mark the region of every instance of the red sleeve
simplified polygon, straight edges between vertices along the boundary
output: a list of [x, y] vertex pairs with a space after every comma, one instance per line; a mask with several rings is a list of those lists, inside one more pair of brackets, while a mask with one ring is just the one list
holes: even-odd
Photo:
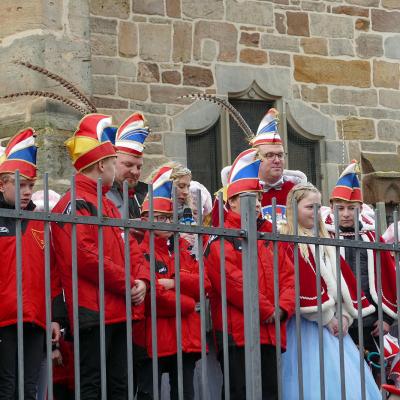
[[[163, 286], [156, 284], [156, 309], [157, 317], [176, 317], [176, 295], [175, 290], [166, 290]], [[186, 315], [193, 312], [195, 309], [195, 305], [196, 303], [194, 299], [181, 293], [181, 315]], [[146, 311], [148, 315], [151, 315], [151, 307], [150, 296], [149, 294], [146, 304]]]
[[[240, 266], [242, 261], [237, 259], [237, 255], [232, 245], [226, 241], [225, 244], [225, 265], [226, 277], [227, 301], [233, 306], [243, 312], [243, 275]], [[220, 253], [220, 241], [216, 241], [210, 244], [210, 253], [206, 258], [207, 274], [213, 288], [214, 288], [220, 296], [221, 294]], [[265, 295], [259, 293], [259, 308], [261, 321], [264, 321], [273, 314], [274, 308]]]
[[[97, 226], [82, 224], [77, 224], [76, 228], [77, 234], [77, 244], [78, 242], [77, 254], [78, 274], [79, 278], [94, 282], [97, 286], [98, 282], [99, 254], [98, 247], [98, 230]], [[121, 295], [125, 295], [125, 270], [124, 265], [120, 265], [114, 262], [112, 258], [105, 256], [104, 259], [104, 275], [105, 289]], [[77, 214], [85, 216], [90, 216], [90, 213], [86, 209], [77, 210]], [[107, 231], [115, 228], [104, 227], [104, 241], [107, 241]], [[131, 288], [134, 284], [134, 279], [131, 275]]]
[[134, 237], [130, 235], [130, 254], [132, 277], [136, 280], [142, 280], [145, 282], [148, 289], [150, 288], [150, 269], [149, 262], [145, 258], [143, 253], [139, 246], [138, 242]]

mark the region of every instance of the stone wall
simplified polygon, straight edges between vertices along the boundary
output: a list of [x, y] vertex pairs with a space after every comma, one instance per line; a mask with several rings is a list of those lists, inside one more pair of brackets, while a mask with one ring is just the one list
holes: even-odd
[[[91, 94], [89, 24], [89, 7], [86, 0], [66, 0], [62, 1], [44, 0], [1, 0], [0, 8], [0, 95], [30, 90], [50, 91], [69, 97], [69, 93], [58, 84], [40, 74], [13, 63], [13, 61], [22, 60], [41, 66], [61, 75], [87, 93]], [[24, 127], [31, 126], [38, 132], [38, 141], [40, 148], [38, 155], [38, 162], [40, 173], [38, 184], [40, 188], [42, 172], [48, 172], [51, 187], [61, 192], [68, 186], [72, 168], [63, 143], [77, 124], [82, 115], [61, 104], [39, 98], [23, 97], [13, 101], [7, 100], [0, 102], [0, 117], [1, 125], [0, 136], [4, 145], [8, 138]]]
[[[145, 172], [170, 157], [186, 162], [186, 130], [204, 127], [221, 114], [213, 105], [191, 105], [191, 101], [177, 97], [197, 91], [227, 96], [244, 92], [254, 84], [264, 94], [277, 100], [279, 110], [305, 134], [321, 139], [322, 151], [323, 190], [326, 196], [343, 166], [343, 138], [346, 145], [344, 163], [353, 157], [362, 161], [363, 172], [374, 182], [377, 172], [384, 172], [392, 194], [400, 198], [400, 188], [394, 179], [399, 164], [400, 124], [400, 2], [396, 0], [157, 0], [93, 0], [33, 1], [28, 2], [3, 0], [0, 6], [1, 78], [5, 93], [28, 85], [55, 87], [47, 80], [11, 67], [8, 61], [22, 54], [32, 62], [54, 68], [92, 95], [99, 111], [112, 114], [118, 124], [133, 111], [143, 111], [154, 131], [147, 144]], [[50, 116], [55, 128], [72, 129], [64, 124], [78, 119], [62, 117], [62, 109], [42, 102], [29, 102], [24, 104], [16, 103], [10, 115], [10, 105], [0, 106], [0, 117], [7, 115], [6, 121], [27, 121], [37, 114]], [[384, 192], [372, 196], [369, 201], [384, 200]]]
[[[372, 169], [379, 166], [387, 171], [397, 170], [400, 133], [400, 94], [399, 90], [400, 74], [400, 2], [393, 0], [362, 0], [324, 1], [312, 0], [239, 1], [231, 0], [90, 0], [90, 13], [93, 85], [93, 93], [99, 107], [121, 119], [135, 109], [145, 112], [155, 132], [147, 149], [148, 159], [156, 163], [163, 160], [171, 137], [175, 147], [168, 156], [184, 159], [185, 149], [184, 135], [179, 135], [176, 121], [188, 108], [177, 97], [197, 90], [224, 95], [243, 90], [251, 84], [249, 74], [266, 93], [281, 98], [287, 106], [286, 110], [304, 130], [323, 139], [325, 150], [324, 169], [324, 188], [327, 192], [336, 179], [343, 162], [342, 139], [346, 142], [345, 162], [352, 158], [361, 159], [363, 153], [375, 153]], [[202, 118], [195, 111], [191, 111], [191, 118]]]

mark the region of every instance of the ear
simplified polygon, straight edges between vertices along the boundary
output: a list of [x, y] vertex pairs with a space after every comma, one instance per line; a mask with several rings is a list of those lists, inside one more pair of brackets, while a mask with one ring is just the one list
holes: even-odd
[[104, 160], [100, 160], [97, 164], [98, 168], [100, 173], [103, 173], [105, 168], [104, 165]]

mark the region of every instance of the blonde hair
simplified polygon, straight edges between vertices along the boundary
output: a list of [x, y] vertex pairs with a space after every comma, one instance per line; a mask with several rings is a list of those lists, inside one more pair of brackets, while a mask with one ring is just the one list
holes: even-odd
[[15, 175], [11, 173], [5, 172], [7, 173], [4, 173], [0, 174], [0, 180], [5, 184], [10, 181], [15, 181]]
[[161, 168], [168, 167], [172, 168], [171, 178], [174, 182], [175, 181], [184, 176], [188, 175], [192, 176], [192, 174], [190, 170], [186, 167], [179, 163], [174, 161], [171, 161], [160, 166], [155, 170], [151, 173], [148, 179], [149, 182], [152, 182], [153, 179], [157, 174]]
[[[306, 198], [310, 193], [321, 194], [319, 190], [315, 186], [310, 183], [302, 183], [293, 187], [288, 194], [286, 206], [286, 223], [282, 224], [280, 231], [282, 234], [295, 235], [294, 207], [294, 201], [297, 205], [302, 200]], [[329, 238], [329, 234], [323, 222], [320, 214], [318, 212], [317, 228], [318, 226], [318, 237]], [[313, 236], [313, 232], [299, 225], [297, 234], [300, 236]], [[302, 256], [306, 259], [308, 259], [308, 245], [300, 242], [299, 247]]]

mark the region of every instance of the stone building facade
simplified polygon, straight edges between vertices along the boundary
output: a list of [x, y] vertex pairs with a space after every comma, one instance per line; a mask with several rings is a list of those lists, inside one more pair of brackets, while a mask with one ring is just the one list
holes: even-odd
[[[344, 164], [354, 158], [361, 161], [366, 202], [396, 204], [400, 201], [400, 89], [400, 0], [49, 0], [3, 0], [0, 5], [0, 65], [1, 95], [29, 89], [51, 90], [61, 94], [67, 93], [51, 80], [12, 63], [15, 59], [23, 59], [58, 73], [75, 84], [93, 99], [100, 112], [111, 114], [117, 124], [134, 111], [141, 111], [146, 115], [153, 132], [147, 143], [145, 173], [170, 158], [186, 163], [191, 138], [217, 127], [218, 147], [208, 150], [218, 152], [220, 165], [231, 163], [233, 156], [232, 119], [215, 104], [178, 98], [193, 92], [215, 94], [230, 101], [275, 105], [281, 113], [281, 130], [286, 142], [290, 168], [297, 167], [296, 160], [301, 158], [301, 142], [311, 144], [317, 166], [316, 177], [326, 199]], [[0, 102], [1, 137], [7, 138], [20, 127], [29, 124], [38, 129], [43, 147], [40, 158], [41, 171], [49, 171], [55, 189], [66, 187], [71, 170], [62, 143], [80, 119], [79, 114], [49, 100], [24, 98], [17, 101]], [[289, 137], [293, 133], [300, 147], [291, 147]]]

